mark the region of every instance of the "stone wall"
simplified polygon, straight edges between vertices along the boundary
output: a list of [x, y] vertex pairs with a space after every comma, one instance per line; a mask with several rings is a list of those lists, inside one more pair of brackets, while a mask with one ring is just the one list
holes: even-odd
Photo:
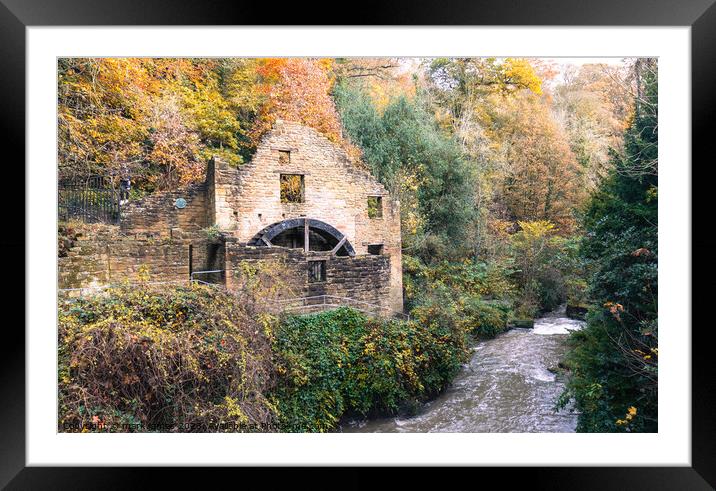
[[[122, 232], [127, 235], [143, 234], [158, 237], [172, 237], [182, 239], [185, 235], [197, 233], [211, 224], [207, 204], [206, 184], [202, 183], [189, 186], [179, 190], [155, 193], [141, 199], [130, 201], [122, 207], [120, 225]], [[181, 209], [175, 206], [175, 201], [179, 198], [184, 198], [187, 203], [186, 207]]]
[[[399, 202], [393, 200], [385, 188], [358, 162], [352, 161], [342, 148], [311, 128], [295, 123], [278, 121], [273, 128], [262, 140], [251, 162], [234, 169], [218, 159], [210, 162], [208, 175], [213, 182], [207, 181], [208, 194], [213, 195], [214, 223], [231, 234], [241, 243], [248, 242], [267, 226], [289, 219], [305, 217], [322, 221], [331, 225], [345, 235], [358, 256], [368, 255], [368, 245], [383, 244], [383, 252], [390, 264], [390, 284], [387, 295], [394, 310], [403, 311], [400, 212]], [[280, 174], [299, 174], [304, 176], [304, 203], [282, 203], [280, 197]], [[369, 196], [380, 196], [382, 203], [382, 216], [373, 218], [368, 216], [368, 200]], [[289, 152], [289, 162], [281, 161], [279, 154]]]
[[[390, 282], [390, 257], [383, 255], [333, 256], [327, 254], [280, 247], [257, 247], [229, 241], [226, 245], [226, 284], [229, 289], [240, 288], [243, 265], [252, 265], [277, 276], [278, 298], [309, 297], [323, 295], [345, 297], [383, 307], [388, 310], [394, 310], [389, 298]], [[326, 281], [316, 282], [309, 282], [309, 263], [314, 260], [326, 260]]]
[[[251, 162], [234, 169], [217, 158], [209, 161], [205, 182], [174, 191], [157, 193], [123, 205], [120, 223], [122, 237], [81, 244], [65, 258], [60, 258], [60, 288], [71, 288], [135, 278], [140, 266], [146, 266], [152, 275], [161, 280], [188, 278], [191, 270], [233, 269], [241, 260], [259, 260], [265, 255], [285, 258], [296, 275], [298, 289], [306, 295], [323, 293], [354, 298], [380, 304], [397, 311], [403, 310], [402, 285], [400, 206], [360, 162], [353, 161], [341, 147], [311, 128], [295, 123], [277, 121], [274, 127], [262, 140]], [[301, 217], [322, 221], [332, 226], [344, 235], [356, 253], [355, 257], [327, 257], [328, 279], [323, 285], [307, 285], [307, 261], [313, 253], [281, 248], [251, 248], [244, 245], [269, 225]], [[304, 200], [300, 203], [282, 203], [280, 196], [280, 174], [301, 174], [304, 181]], [[230, 238], [226, 250], [221, 244], [211, 241], [203, 230], [214, 225]], [[368, 198], [381, 197], [381, 216], [370, 217], [368, 211]], [[230, 283], [231, 279], [219, 273], [197, 277], [205, 281]], [[368, 254], [368, 247], [382, 244], [382, 254]], [[188, 204], [183, 208], [177, 208], [174, 201], [183, 197]]]
[[[160, 239], [115, 236], [111, 238], [83, 238], [77, 241], [64, 257], [58, 257], [58, 288], [63, 289], [88, 288], [125, 282], [137, 282], [147, 273], [150, 281], [169, 282], [189, 281], [191, 271], [223, 269], [225, 262], [222, 243], [199, 238], [177, 240], [168, 238]], [[223, 274], [197, 276], [197, 278], [210, 282], [223, 282]]]

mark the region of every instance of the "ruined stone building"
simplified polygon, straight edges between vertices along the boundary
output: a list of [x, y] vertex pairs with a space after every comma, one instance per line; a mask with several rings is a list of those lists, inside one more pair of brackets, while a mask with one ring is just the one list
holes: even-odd
[[217, 158], [209, 162], [205, 182], [174, 191], [154, 194], [142, 199], [131, 201], [123, 208], [118, 232], [110, 237], [79, 238], [66, 256], [59, 259], [60, 289], [114, 283], [134, 277], [142, 267], [157, 280], [195, 279], [223, 283], [230, 289], [237, 287], [234, 273], [244, 265], [281, 262], [291, 295], [298, 297], [328, 295], [366, 302], [399, 312], [403, 311], [402, 292], [400, 205], [369, 172], [351, 160], [342, 148], [311, 128], [295, 123], [278, 121], [261, 142], [251, 162], [233, 168]]

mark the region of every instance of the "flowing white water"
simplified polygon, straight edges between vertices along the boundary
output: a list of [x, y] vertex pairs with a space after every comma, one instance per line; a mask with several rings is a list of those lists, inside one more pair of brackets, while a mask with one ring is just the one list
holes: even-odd
[[473, 355], [455, 379], [451, 387], [434, 400], [424, 405], [415, 416], [350, 422], [342, 426], [342, 432], [574, 432], [576, 425], [576, 415], [566, 410], [556, 411], [554, 406], [564, 387], [564, 381], [548, 369], [557, 365], [566, 348], [565, 341], [570, 330], [582, 329], [583, 322], [566, 318], [562, 309], [536, 320], [534, 329], [513, 329], [493, 339], [479, 342], [473, 349]]

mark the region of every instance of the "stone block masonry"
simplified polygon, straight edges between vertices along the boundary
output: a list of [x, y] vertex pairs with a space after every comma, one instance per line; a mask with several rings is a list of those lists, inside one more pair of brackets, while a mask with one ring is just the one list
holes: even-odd
[[[223, 269], [225, 264], [223, 252], [223, 244], [217, 241], [210, 241], [200, 235], [180, 239], [174, 238], [152, 238], [145, 235], [124, 236], [118, 233], [111, 237], [89, 237], [76, 241], [64, 257], [58, 257], [58, 288], [63, 289], [89, 288], [125, 282], [136, 282], [149, 277], [150, 281], [167, 282], [189, 282], [191, 271]], [[198, 279], [213, 282], [223, 282], [223, 274], [213, 274]]]
[[[218, 269], [230, 271], [245, 263], [260, 263], [281, 258], [287, 269], [286, 283], [292, 285], [292, 296], [334, 295], [377, 304], [395, 311], [403, 310], [401, 250], [400, 205], [360, 162], [353, 161], [341, 147], [313, 129], [297, 123], [277, 121], [272, 130], [265, 135], [250, 162], [235, 168], [216, 158], [208, 163], [205, 182], [174, 191], [157, 193], [129, 203], [122, 208], [120, 223], [122, 238], [113, 240], [105, 238], [79, 245], [60, 261], [60, 285], [65, 288], [112, 282], [136, 277], [140, 267], [145, 266], [156, 280], [188, 279], [190, 271]], [[236, 288], [232, 275], [213, 274], [197, 279], [225, 283], [230, 288]], [[327, 261], [317, 270], [324, 279], [309, 282], [309, 270], [314, 259]], [[293, 190], [292, 199], [282, 199], [281, 182], [300, 183], [300, 190]], [[287, 234], [271, 236], [279, 243], [273, 245], [266, 235], [268, 229]], [[222, 234], [222, 241], [206, 231]], [[179, 198], [186, 206], [176, 206]]]
[[[258, 271], [269, 271], [279, 277], [277, 281], [281, 283], [278, 298], [294, 298], [327, 295], [348, 298], [380, 306], [387, 310], [395, 310], [389, 301], [390, 281], [390, 257], [383, 255], [340, 256], [279, 247], [259, 247], [228, 241], [226, 245], [226, 262], [227, 270], [233, 272], [227, 274], [226, 284], [229, 289], [236, 289], [240, 288], [241, 274], [246, 265], [254, 266]], [[311, 282], [309, 269], [312, 261], [325, 261], [325, 280]]]
[[[258, 233], [270, 225], [301, 217], [319, 220], [332, 226], [344, 235], [358, 256], [368, 256], [368, 245], [382, 245], [382, 251], [389, 264], [386, 274], [389, 284], [387, 290], [380, 289], [381, 302], [399, 312], [403, 310], [400, 214], [399, 204], [375, 178], [367, 171], [362, 163], [352, 161], [342, 148], [313, 129], [296, 123], [277, 121], [273, 129], [263, 139], [250, 163], [234, 169], [218, 159], [210, 163], [206, 187], [209, 195], [213, 197], [213, 221], [219, 228], [228, 232], [241, 243], [248, 243], [257, 237]], [[303, 202], [281, 202], [280, 177], [283, 173], [303, 176]], [[374, 217], [369, 216], [369, 198], [380, 197], [381, 213]], [[352, 294], [364, 296], [359, 287]], [[357, 266], [361, 261], [345, 264]]]
[[[177, 234], [181, 240], [181, 234], [194, 234], [210, 225], [209, 220], [206, 187], [205, 183], [188, 186], [182, 189], [166, 192], [158, 192], [139, 200], [131, 201], [122, 207], [121, 213], [120, 226], [122, 232], [127, 235], [140, 235], [159, 237], [172, 237]], [[176, 207], [176, 203], [179, 198], [186, 200], [186, 206], [181, 208]]]

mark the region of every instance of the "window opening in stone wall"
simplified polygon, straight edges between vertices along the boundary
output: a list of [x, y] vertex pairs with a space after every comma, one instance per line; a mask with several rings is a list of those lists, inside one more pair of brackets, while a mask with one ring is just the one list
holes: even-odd
[[383, 244], [371, 244], [367, 246], [368, 252], [368, 253], [372, 255], [382, 255], [383, 253]]
[[282, 164], [289, 164], [290, 162], [290, 151], [287, 151], [279, 150], [279, 163]]
[[304, 175], [296, 174], [280, 174], [280, 193], [281, 203], [304, 203]]
[[383, 215], [382, 210], [382, 196], [368, 196], [368, 215], [370, 219], [377, 218], [382, 218]]
[[188, 250], [189, 273], [190, 280], [192, 278], [193, 268], [193, 246], [194, 245], [190, 244]]
[[309, 261], [309, 283], [321, 282], [326, 280], [326, 262], [324, 259], [319, 261]]

